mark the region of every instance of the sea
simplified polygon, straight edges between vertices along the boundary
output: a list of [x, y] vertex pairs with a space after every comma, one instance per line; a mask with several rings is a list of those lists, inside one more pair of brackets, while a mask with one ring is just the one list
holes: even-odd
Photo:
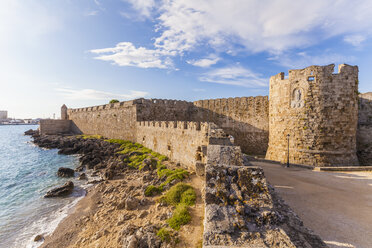
[[68, 167], [73, 169], [77, 167], [79, 162], [77, 155], [59, 155], [57, 149], [43, 149], [36, 146], [31, 142], [31, 137], [23, 135], [25, 131], [31, 129], [38, 129], [37, 125], [0, 125], [0, 248], [9, 248], [36, 247], [40, 246], [42, 242], [34, 242], [35, 235], [40, 234], [44, 236], [52, 233], [63, 218], [66, 217], [76, 203], [85, 195], [85, 191], [84, 187], [81, 183], [74, 180], [75, 188], [73, 192], [70, 196], [61, 198], [42, 198], [46, 192], [54, 187], [62, 185], [69, 179], [57, 177], [56, 173], [59, 167]]

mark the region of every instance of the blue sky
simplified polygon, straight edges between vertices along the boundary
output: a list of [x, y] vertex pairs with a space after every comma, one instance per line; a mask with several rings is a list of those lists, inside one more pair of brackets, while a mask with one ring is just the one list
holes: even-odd
[[8, 110], [11, 117], [28, 118], [59, 116], [60, 105], [65, 104], [69, 107], [80, 107], [107, 103], [111, 99], [127, 100], [141, 97], [188, 100], [245, 96], [268, 95], [269, 77], [283, 71], [287, 73], [289, 69], [298, 69], [314, 64], [321, 65], [346, 63], [359, 66], [360, 92], [372, 91], [372, 81], [369, 74], [372, 67], [372, 0], [344, 0], [297, 0], [122, 0], [61, 0], [57, 1], [43, 0], [2, 0], [0, 10], [0, 109]]

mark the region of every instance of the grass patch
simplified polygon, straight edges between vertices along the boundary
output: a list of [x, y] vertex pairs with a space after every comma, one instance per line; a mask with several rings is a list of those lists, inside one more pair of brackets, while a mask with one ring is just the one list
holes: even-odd
[[196, 194], [193, 188], [189, 185], [181, 182], [171, 187], [169, 190], [160, 200], [169, 204], [176, 207], [171, 218], [167, 220], [168, 225], [175, 230], [179, 230], [181, 226], [186, 224], [190, 222], [191, 218], [190, 214], [188, 210], [188, 206], [195, 205], [196, 198]]
[[162, 191], [159, 187], [152, 185], [151, 185], [147, 187], [144, 193], [146, 197], [147, 196], [153, 196], [161, 193]]
[[125, 141], [120, 147], [121, 151], [118, 152], [118, 154], [128, 154], [132, 152], [150, 153], [146, 151], [150, 151], [151, 152], [153, 150], [144, 147], [140, 144], [138, 143], [134, 143], [129, 141]]
[[196, 194], [194, 190], [190, 185], [183, 183], [177, 183], [176, 185], [172, 186], [169, 190], [161, 199], [163, 201], [169, 204], [169, 205], [176, 206], [180, 204], [187, 206], [190, 206], [195, 205], [196, 198]]
[[171, 241], [171, 235], [170, 230], [169, 232], [166, 228], [163, 228], [159, 229], [159, 230], [156, 235], [164, 242], [164, 241], [168, 243]]
[[103, 136], [99, 135], [88, 135], [82, 134], [84, 135], [78, 135], [79, 138], [88, 139], [103, 139]]
[[167, 220], [168, 225], [175, 230], [179, 230], [181, 226], [186, 224], [190, 222], [191, 221], [191, 217], [188, 211], [188, 206], [187, 206], [183, 204], [179, 204], [174, 211], [172, 216], [171, 218]]

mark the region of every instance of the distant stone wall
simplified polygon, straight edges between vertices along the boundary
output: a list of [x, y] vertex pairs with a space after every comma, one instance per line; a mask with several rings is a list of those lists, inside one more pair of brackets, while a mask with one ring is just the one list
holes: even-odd
[[137, 121], [193, 121], [192, 117], [193, 109], [193, 103], [185, 101], [172, 100], [158, 99], [136, 99], [137, 113]]
[[269, 101], [267, 96], [259, 96], [257, 97], [246, 97], [206, 100], [202, 100], [194, 102], [196, 108], [193, 114], [193, 120], [212, 122], [224, 130], [228, 134], [232, 135], [235, 140], [235, 144], [240, 146], [244, 153], [256, 155], [264, 155], [266, 152], [268, 147], [269, 127], [268, 123], [269, 109]]
[[93, 135], [94, 134], [98, 134], [108, 138], [115, 138], [135, 141], [136, 137], [136, 108], [135, 101], [130, 101], [85, 108], [72, 109], [68, 109], [67, 113], [69, 119], [73, 121], [72, 131], [75, 133], [81, 133]]
[[311, 66], [301, 70], [289, 70], [289, 79], [284, 79], [284, 72], [270, 78], [270, 83], [269, 148], [265, 158], [282, 162], [287, 161], [287, 136], [289, 133], [289, 148], [290, 162], [300, 164], [319, 166], [325, 166], [358, 165], [358, 160], [356, 156], [356, 133], [358, 117], [358, 66], [339, 65], [338, 74], [334, 74], [334, 65], [327, 66]]
[[372, 92], [359, 95], [359, 116], [358, 120], [357, 139], [357, 153], [359, 161], [361, 165], [372, 165]]
[[71, 120], [60, 120], [47, 119], [43, 120], [40, 120], [40, 127], [39, 131], [41, 135], [60, 134], [70, 133], [71, 131]]

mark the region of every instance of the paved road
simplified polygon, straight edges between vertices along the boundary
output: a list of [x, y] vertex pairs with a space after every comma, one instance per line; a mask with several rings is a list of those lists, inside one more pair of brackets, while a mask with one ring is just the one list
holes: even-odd
[[285, 201], [301, 218], [306, 226], [313, 230], [318, 235], [331, 247], [336, 247], [343, 248], [347, 247], [366, 248], [372, 248], [372, 172], [339, 173], [331, 172], [316, 172], [300, 168], [285, 168], [279, 165], [261, 162], [252, 162], [252, 164], [263, 168], [267, 179]]

